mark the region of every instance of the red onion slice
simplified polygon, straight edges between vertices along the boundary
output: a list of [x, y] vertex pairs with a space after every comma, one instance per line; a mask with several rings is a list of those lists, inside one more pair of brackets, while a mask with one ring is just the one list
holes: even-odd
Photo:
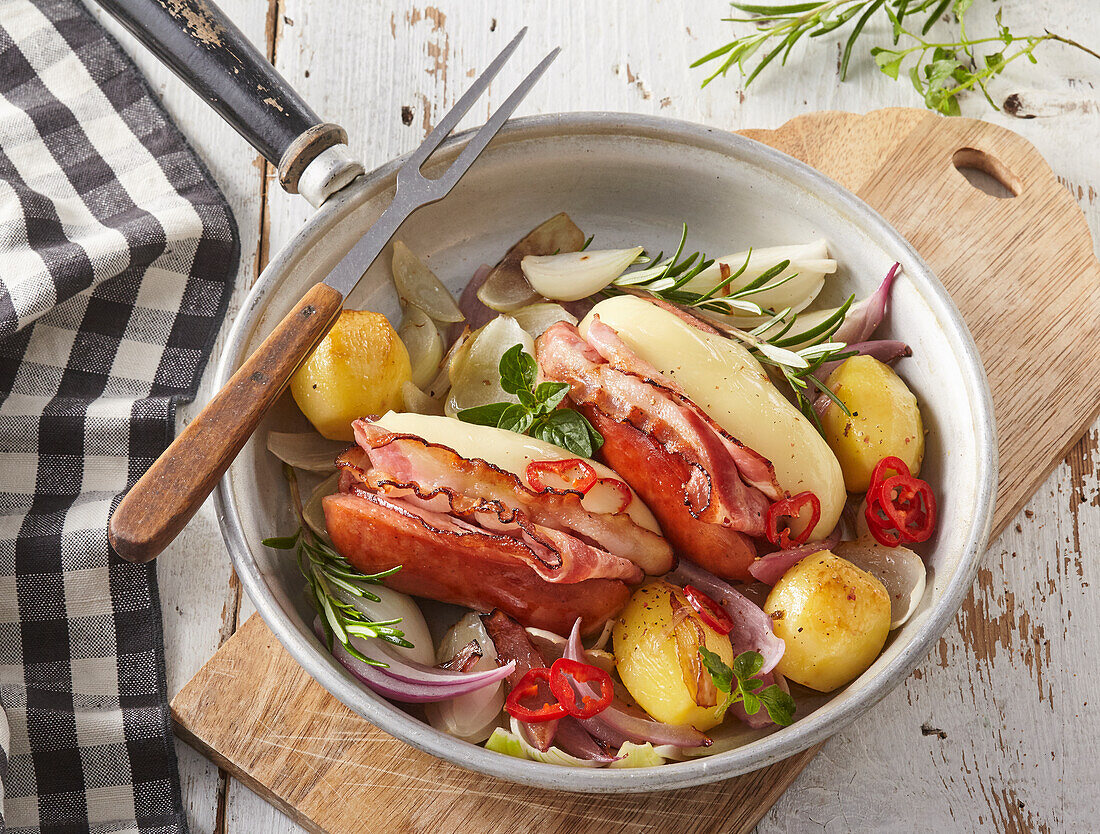
[[[386, 697], [405, 703], [422, 703], [445, 700], [469, 693], [504, 679], [514, 669], [514, 663], [473, 674], [453, 673], [459, 677], [447, 683], [426, 683], [413, 679], [411, 672], [405, 670], [403, 679], [394, 676], [394, 666], [399, 664], [411, 669], [411, 662], [398, 660], [392, 654], [391, 667], [386, 669], [368, 664], [350, 654], [340, 641], [333, 640], [332, 654], [353, 676], [369, 688]], [[318, 619], [314, 625], [319, 637], [325, 639]], [[361, 652], [364, 640], [355, 645]]]
[[[593, 718], [578, 720], [579, 724], [596, 739], [617, 748], [625, 741], [640, 743], [650, 742], [656, 745], [672, 745], [678, 747], [693, 747], [710, 746], [711, 740], [693, 727], [664, 724], [642, 715], [641, 711], [630, 707], [616, 698], [606, 709]], [[580, 636], [580, 618], [575, 623], [565, 648], [564, 657], [580, 662], [586, 662]], [[576, 686], [583, 696], [597, 698], [598, 694], [590, 685], [577, 682]]]
[[692, 585], [721, 603], [735, 624], [730, 637], [735, 656], [745, 651], [751, 650], [759, 652], [765, 661], [761, 671], [767, 673], [773, 670], [785, 652], [785, 642], [774, 635], [770, 617], [758, 606], [723, 580], [685, 559], [681, 559], [677, 568], [668, 578], [680, 585]]
[[840, 530], [839, 525], [826, 539], [771, 553], [755, 560], [749, 567], [749, 572], [755, 579], [768, 585], [774, 585], [791, 568], [806, 557], [822, 550], [832, 550], [840, 541]]
[[[876, 340], [848, 344], [842, 353], [854, 352], [858, 355], [868, 355], [888, 365], [892, 365], [900, 359], [912, 355], [912, 349], [906, 343], [895, 340]], [[824, 382], [830, 374], [846, 360], [837, 360], [823, 363], [813, 374], [815, 378]]]
[[832, 337], [833, 341], [850, 343], [863, 342], [870, 337], [881, 322], [885, 314], [891, 288], [901, 268], [900, 263], [895, 262], [878, 289], [870, 296], [854, 304], [846, 315], [844, 321]]

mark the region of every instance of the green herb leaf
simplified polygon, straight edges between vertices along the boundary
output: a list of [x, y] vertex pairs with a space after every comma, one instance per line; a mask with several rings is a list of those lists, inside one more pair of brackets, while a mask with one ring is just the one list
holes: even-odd
[[788, 726], [793, 722], [796, 709], [796, 704], [792, 696], [774, 684], [759, 692], [757, 696], [764, 706], [773, 722], [780, 726]]
[[593, 445], [594, 436], [602, 438], [581, 414], [570, 409], [560, 409], [540, 418], [532, 428], [533, 436], [567, 449], [581, 457], [591, 458], [598, 447]]
[[299, 540], [301, 531], [299, 531], [290, 536], [280, 537], [272, 537], [261, 540], [263, 545], [274, 549], [285, 550], [293, 549], [297, 544]]
[[547, 413], [557, 408], [570, 390], [568, 383], [560, 382], [543, 382], [538, 385], [534, 392], [534, 396], [543, 413]]
[[[1100, 53], [1067, 37], [1050, 32], [1016, 35], [1004, 24], [999, 6], [994, 13], [996, 35], [972, 38], [967, 31], [967, 15], [973, 11], [974, 0], [817, 0], [810, 2], [770, 5], [759, 3], [732, 3], [733, 7], [750, 17], [726, 19], [731, 22], [754, 22], [757, 27], [715, 49], [691, 64], [693, 68], [715, 61], [718, 68], [703, 80], [703, 87], [733, 67], [739, 68], [746, 88], [777, 57], [782, 56], [780, 64], [785, 66], [794, 45], [806, 35], [815, 40], [848, 27], [838, 67], [840, 79], [845, 81], [858, 39], [868, 32], [883, 31], [872, 25], [876, 15], [887, 17], [893, 50], [876, 43], [869, 52], [882, 72], [897, 81], [908, 57], [914, 61], [907, 75], [928, 108], [954, 116], [960, 112], [958, 97], [977, 87], [995, 109], [998, 105], [988, 92], [987, 81], [1001, 74], [1014, 59], [1023, 58], [1036, 63], [1035, 48], [1051, 40], [1100, 60]], [[954, 18], [953, 29], [942, 41], [927, 39], [930, 31], [940, 22], [950, 23], [948, 13]], [[945, 52], [960, 62], [954, 67], [936, 66], [939, 61], [947, 59]], [[989, 44], [997, 44], [994, 54], [982, 54]], [[924, 18], [919, 25], [908, 21], [919, 13]]]
[[508, 349], [502, 356], [499, 365], [499, 370], [501, 378], [501, 386], [505, 392], [512, 394], [518, 397], [521, 391], [530, 393], [537, 376], [537, 365], [533, 357], [524, 351], [522, 345], [518, 344]]
[[531, 409], [522, 404], [510, 404], [504, 410], [496, 427], [523, 434], [531, 427], [535, 419]]
[[509, 403], [494, 403], [461, 410], [457, 414], [458, 420], [478, 425], [497, 427], [505, 411], [513, 405]]
[[744, 681], [757, 675], [763, 667], [763, 658], [760, 653], [753, 651], [745, 651], [734, 658], [732, 669], [733, 672], [740, 681]]
[[717, 689], [729, 695], [733, 687], [734, 672], [721, 658], [718, 654], [711, 651], [704, 646], [700, 645], [698, 651], [704, 666], [709, 673]]

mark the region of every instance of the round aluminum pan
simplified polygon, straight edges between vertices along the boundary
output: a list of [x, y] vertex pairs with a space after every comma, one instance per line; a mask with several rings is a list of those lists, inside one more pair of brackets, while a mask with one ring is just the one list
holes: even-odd
[[[633, 792], [672, 789], [725, 779], [778, 762], [822, 741], [861, 716], [909, 675], [948, 627], [972, 583], [990, 534], [996, 486], [996, 445], [991, 398], [976, 347], [947, 293], [910, 245], [885, 220], [848, 191], [797, 160], [726, 131], [666, 119], [611, 113], [577, 113], [516, 119], [505, 128], [446, 200], [418, 211], [397, 233], [457, 292], [482, 261], [494, 261], [525, 232], [558, 211], [567, 211], [601, 249], [639, 244], [673, 248], [686, 221], [691, 246], [714, 254], [825, 237], [842, 268], [824, 293], [824, 301], [870, 294], [895, 259], [905, 267], [882, 332], [911, 343], [915, 354], [899, 368], [921, 402], [928, 438], [923, 474], [942, 498], [939, 529], [928, 559], [930, 573], [927, 591], [914, 617], [891, 636], [881, 656], [861, 677], [835, 694], [800, 699], [798, 720], [791, 726], [763, 736], [747, 735], [745, 745], [713, 756], [646, 769], [572, 769], [506, 757], [443, 734], [358, 684], [325, 650], [311, 631], [312, 616], [294, 560], [260, 545], [263, 537], [290, 533], [295, 525], [277, 461], [263, 449], [267, 429], [304, 430], [306, 423], [287, 395], [269, 416], [221, 482], [214, 496], [221, 529], [240, 579], [268, 626], [302, 667], [338, 699], [378, 727], [420, 749], [467, 768], [533, 786], [586, 792]], [[250, 293], [232, 329], [218, 369], [220, 386], [312, 283], [319, 281], [392, 199], [398, 159], [364, 176], [332, 198], [273, 260]], [[396, 319], [400, 314], [389, 276], [387, 251], [348, 300], [348, 307], [376, 309]], [[427, 165], [427, 174], [450, 163], [469, 136], [454, 136]], [[455, 610], [428, 605], [427, 616], [438, 637]]]

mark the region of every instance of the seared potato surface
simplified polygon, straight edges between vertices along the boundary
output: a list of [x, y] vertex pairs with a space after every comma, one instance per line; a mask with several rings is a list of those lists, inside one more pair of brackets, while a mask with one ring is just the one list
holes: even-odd
[[290, 386], [293, 397], [304, 414], [322, 435], [333, 440], [353, 440], [351, 421], [366, 416], [379, 416], [391, 410], [403, 408], [402, 386], [411, 377], [411, 366], [407, 350], [384, 315], [368, 311], [343, 310], [332, 328], [313, 353], [292, 377]]
[[924, 452], [924, 434], [921, 416], [915, 396], [892, 368], [869, 356], [856, 356], [848, 359], [829, 375], [826, 384], [851, 412], [851, 417], [831, 401], [821, 417], [825, 438], [841, 465], [846, 489], [850, 492], [865, 492], [869, 486], [872, 470], [883, 457], [896, 456], [906, 463], [913, 475], [918, 475]]
[[890, 629], [891, 601], [882, 581], [826, 550], [805, 558], [786, 572], [769, 593], [763, 610], [772, 617], [774, 633], [786, 642], [786, 650], [776, 669], [785, 677], [820, 692], [829, 692], [849, 682], [866, 670], [880, 653]]

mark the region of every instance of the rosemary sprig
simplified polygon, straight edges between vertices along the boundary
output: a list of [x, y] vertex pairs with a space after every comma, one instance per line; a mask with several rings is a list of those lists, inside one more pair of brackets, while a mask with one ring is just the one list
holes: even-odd
[[[682, 258], [688, 231], [685, 223], [675, 254], [664, 260], [663, 252], [642, 262], [639, 270], [626, 273], [603, 291], [607, 294], [649, 295], [677, 305], [698, 315], [726, 336], [744, 344], [761, 363], [772, 368], [787, 383], [796, 406], [821, 431], [821, 425], [812, 404], [820, 392], [826, 395], [850, 416], [848, 408], [814, 374], [822, 364], [851, 356], [845, 343], [829, 341], [842, 324], [855, 296], [850, 296], [832, 315], [808, 330], [789, 336], [799, 317], [789, 307], [779, 311], [762, 307], [750, 297], [775, 288], [796, 277], [797, 272], [775, 281], [790, 265], [789, 259], [779, 262], [736, 291], [730, 292], [729, 287], [747, 270], [752, 249], [743, 264], [705, 292], [695, 292], [684, 289], [685, 284], [715, 262], [698, 252]], [[767, 316], [765, 321], [751, 330], [744, 330], [703, 313]], [[717, 296], [722, 290], [730, 293], [725, 296]]]
[[366, 574], [358, 570], [326, 543], [316, 536], [305, 522], [296, 475], [290, 465], [284, 465], [284, 473], [289, 483], [293, 505], [300, 522], [298, 530], [290, 536], [263, 539], [263, 545], [280, 550], [295, 550], [299, 567], [307, 583], [307, 597], [318, 614], [326, 637], [326, 644], [330, 650], [337, 639], [349, 654], [368, 664], [385, 667], [384, 663], [367, 658], [351, 643], [351, 637], [376, 638], [407, 649], [413, 647], [397, 626], [402, 618], [372, 622], [354, 606], [340, 598], [336, 590], [357, 598], [381, 603], [380, 598], [363, 586], [382, 584], [382, 580], [398, 571], [400, 566], [374, 574]]
[[[777, 57], [784, 66], [794, 45], [805, 36], [813, 40], [850, 25], [841, 56], [839, 70], [841, 81], [845, 80], [855, 44], [871, 18], [886, 16], [891, 26], [891, 46], [875, 45], [868, 51], [880, 70], [897, 81], [903, 64], [909, 63], [908, 78], [929, 108], [951, 116], [960, 114], [958, 97], [976, 86], [995, 109], [999, 109], [987, 90], [987, 82], [1001, 74], [1009, 64], [1023, 57], [1036, 64], [1035, 49], [1046, 41], [1061, 43], [1100, 59], [1099, 53], [1069, 38], [1046, 31], [1042, 34], [1014, 35], [1002, 21], [1000, 8], [995, 12], [996, 36], [976, 38], [968, 37], [966, 14], [975, 0], [811, 0], [807, 2], [768, 4], [733, 2], [732, 7], [751, 16], [724, 18], [733, 23], [756, 23], [754, 33], [739, 37], [693, 62], [692, 67], [719, 60], [717, 69], [703, 81], [704, 86], [736, 65], [745, 79], [746, 88]], [[934, 24], [950, 11], [959, 27], [954, 40], [940, 41], [927, 39]]]

